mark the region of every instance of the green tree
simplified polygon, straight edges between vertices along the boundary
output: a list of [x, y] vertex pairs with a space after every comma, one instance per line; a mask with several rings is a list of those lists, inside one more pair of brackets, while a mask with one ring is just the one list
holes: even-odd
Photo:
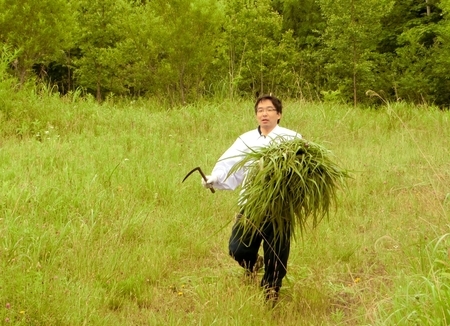
[[232, 0], [225, 3], [226, 22], [223, 27], [222, 43], [219, 50], [221, 57], [218, 63], [222, 67], [221, 74], [227, 77], [228, 91], [231, 97], [244, 94], [255, 94], [271, 92], [279, 93], [283, 91], [292, 92], [288, 89], [294, 85], [294, 73], [293, 64], [296, 54], [296, 49], [292, 31], [282, 32], [282, 16], [272, 8], [270, 0], [256, 0], [252, 1]]
[[159, 89], [165, 92], [175, 100], [178, 98], [183, 104], [191, 98], [195, 98], [203, 94], [208, 85], [208, 74], [213, 63], [223, 17], [220, 8], [220, 3], [214, 0], [197, 0], [193, 1], [173, 0], [169, 2], [160, 0], [151, 2], [150, 6], [154, 9], [161, 24], [159, 26], [160, 32], [159, 41], [162, 46], [157, 70]]
[[272, 2], [272, 6], [282, 17], [282, 25], [283, 31], [291, 30], [293, 32], [293, 36], [301, 48], [308, 47], [314, 47], [321, 43], [320, 37], [325, 27], [325, 21], [321, 11], [321, 9], [317, 0], [277, 0]]
[[[427, 2], [420, 0], [409, 0], [407, 1], [398, 1], [384, 23], [383, 34], [383, 40], [380, 45], [380, 52], [390, 57], [390, 66], [391, 76], [385, 79], [390, 80], [396, 99], [403, 99], [414, 102], [439, 102], [443, 92], [438, 91], [443, 80], [441, 76], [443, 65], [441, 63], [443, 58], [439, 58], [443, 44], [437, 44], [439, 26], [442, 19], [442, 10], [431, 1]], [[443, 41], [445, 37], [440, 39]]]
[[202, 94], [205, 87], [205, 79], [214, 57], [215, 44], [221, 21], [216, 1], [208, 0], [185, 1], [175, 0], [169, 2], [160, 0], [150, 1], [118, 1], [107, 0], [94, 2], [82, 1], [79, 11], [80, 37], [77, 43], [83, 55], [76, 62], [78, 83], [96, 93], [97, 99], [101, 100], [105, 91], [117, 94], [133, 95], [164, 96], [172, 102], [185, 102]]
[[166, 91], [165, 80], [161, 73], [161, 67], [165, 65], [163, 62], [166, 55], [165, 43], [166, 35], [163, 18], [157, 15], [153, 7], [146, 3], [143, 4], [136, 2], [131, 9], [130, 14], [123, 18], [124, 22], [123, 26], [124, 38], [120, 41], [116, 43], [116, 48], [121, 61], [116, 68], [117, 80], [121, 82], [127, 93], [133, 96], [155, 95]]
[[433, 48], [433, 58], [435, 59], [435, 63], [432, 67], [432, 88], [433, 102], [439, 106], [449, 108], [450, 106], [450, 78], [449, 80], [450, 72], [450, 0], [441, 0], [436, 11], [440, 13], [441, 20], [437, 24], [435, 42]]
[[[381, 38], [378, 49], [380, 53], [395, 53], [398, 48], [405, 44], [399, 39], [400, 35], [410, 29], [424, 25], [434, 21], [435, 22], [439, 20], [440, 12], [436, 11], [434, 6], [432, 12], [429, 5], [430, 14], [427, 13], [427, 3], [423, 0], [395, 0], [393, 5], [388, 14], [381, 19], [382, 27], [381, 34]], [[430, 45], [433, 43], [433, 34], [423, 35], [423, 40]]]
[[323, 38], [326, 46], [325, 53], [328, 62], [325, 67], [328, 74], [328, 84], [331, 89], [341, 91], [345, 99], [352, 98], [355, 106], [368, 89], [372, 89], [377, 84], [376, 73], [378, 54], [377, 49], [381, 27], [381, 19], [390, 12], [393, 4], [392, 0], [368, 0], [364, 1], [356, 0], [347, 1], [341, 0], [319, 0], [322, 11], [326, 17], [327, 25]]
[[40, 63], [47, 64], [52, 61], [61, 59], [65, 54], [65, 50], [70, 48], [72, 44], [72, 34], [75, 24], [72, 1], [64, 0], [0, 0], [0, 41], [19, 51], [17, 58], [13, 63], [15, 72], [21, 83], [25, 82], [34, 64]]
[[319, 4], [317, 0], [272, 0], [272, 7], [282, 16], [282, 27], [283, 31], [292, 31], [294, 44], [296, 52], [291, 61], [293, 68], [294, 77], [293, 81], [298, 91], [295, 95], [304, 98], [311, 100], [317, 100], [316, 95], [321, 88], [324, 80], [323, 71], [324, 60], [321, 50], [323, 46], [322, 35], [326, 26], [324, 17]]
[[7, 120], [10, 118], [11, 108], [17, 105], [14, 99], [11, 95], [11, 90], [13, 89], [13, 85], [17, 83], [17, 79], [10, 75], [10, 70], [9, 68], [11, 64], [17, 57], [17, 51], [13, 52], [9, 46], [0, 43], [0, 125], [3, 117]]
[[81, 52], [81, 57], [74, 61], [76, 67], [75, 74], [78, 85], [82, 86], [95, 93], [98, 101], [102, 100], [102, 94], [107, 91], [120, 93], [125, 91], [122, 80], [119, 77], [119, 72], [123, 62], [121, 54], [117, 47], [118, 43], [126, 40], [126, 17], [130, 16], [131, 6], [127, 0], [98, 0], [94, 1], [80, 0], [77, 15], [79, 27], [77, 42], [77, 46]]

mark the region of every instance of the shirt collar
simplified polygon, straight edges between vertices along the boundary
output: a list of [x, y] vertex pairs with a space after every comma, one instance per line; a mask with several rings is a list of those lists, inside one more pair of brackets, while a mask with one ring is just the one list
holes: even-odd
[[275, 132], [276, 134], [276, 131], [279, 127], [278, 123], [275, 127], [268, 135], [264, 136], [262, 135], [261, 128], [262, 127], [258, 126], [257, 130], [261, 138], [262, 137], [266, 137], [274, 133]]

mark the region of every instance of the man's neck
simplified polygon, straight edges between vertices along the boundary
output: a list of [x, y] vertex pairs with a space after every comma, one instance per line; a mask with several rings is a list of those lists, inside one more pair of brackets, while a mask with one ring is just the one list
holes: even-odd
[[264, 128], [260, 126], [258, 128], [260, 133], [262, 136], [266, 136], [272, 132], [277, 126], [274, 127], [269, 129], [270, 128]]

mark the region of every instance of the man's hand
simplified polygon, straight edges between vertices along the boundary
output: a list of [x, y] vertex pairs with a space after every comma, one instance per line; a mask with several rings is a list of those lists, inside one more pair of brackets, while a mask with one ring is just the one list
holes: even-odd
[[206, 182], [203, 178], [201, 179], [203, 187], [208, 188], [213, 188], [214, 185], [213, 184], [218, 181], [218, 177], [214, 175], [207, 175], [206, 178], [207, 179]]

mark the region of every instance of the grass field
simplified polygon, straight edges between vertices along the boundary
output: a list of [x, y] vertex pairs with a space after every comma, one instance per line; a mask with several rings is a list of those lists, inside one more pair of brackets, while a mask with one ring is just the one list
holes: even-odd
[[271, 310], [265, 303], [257, 282], [245, 279], [243, 271], [227, 254], [228, 239], [235, 212], [238, 191], [210, 193], [201, 186], [198, 174], [181, 183], [185, 173], [199, 165], [208, 173], [218, 158], [240, 134], [256, 126], [251, 102], [206, 102], [169, 110], [148, 102], [110, 101], [101, 105], [73, 94], [62, 99], [49, 95], [30, 94], [28, 98], [11, 98], [0, 112], [0, 323], [19, 325], [449, 325], [450, 318], [450, 112], [398, 103], [376, 109], [358, 109], [338, 104], [322, 103], [286, 102], [281, 125], [299, 131], [303, 136], [328, 148], [341, 166], [352, 171], [347, 188], [339, 192], [339, 206], [316, 230], [309, 230], [293, 244], [288, 270], [278, 305]]

